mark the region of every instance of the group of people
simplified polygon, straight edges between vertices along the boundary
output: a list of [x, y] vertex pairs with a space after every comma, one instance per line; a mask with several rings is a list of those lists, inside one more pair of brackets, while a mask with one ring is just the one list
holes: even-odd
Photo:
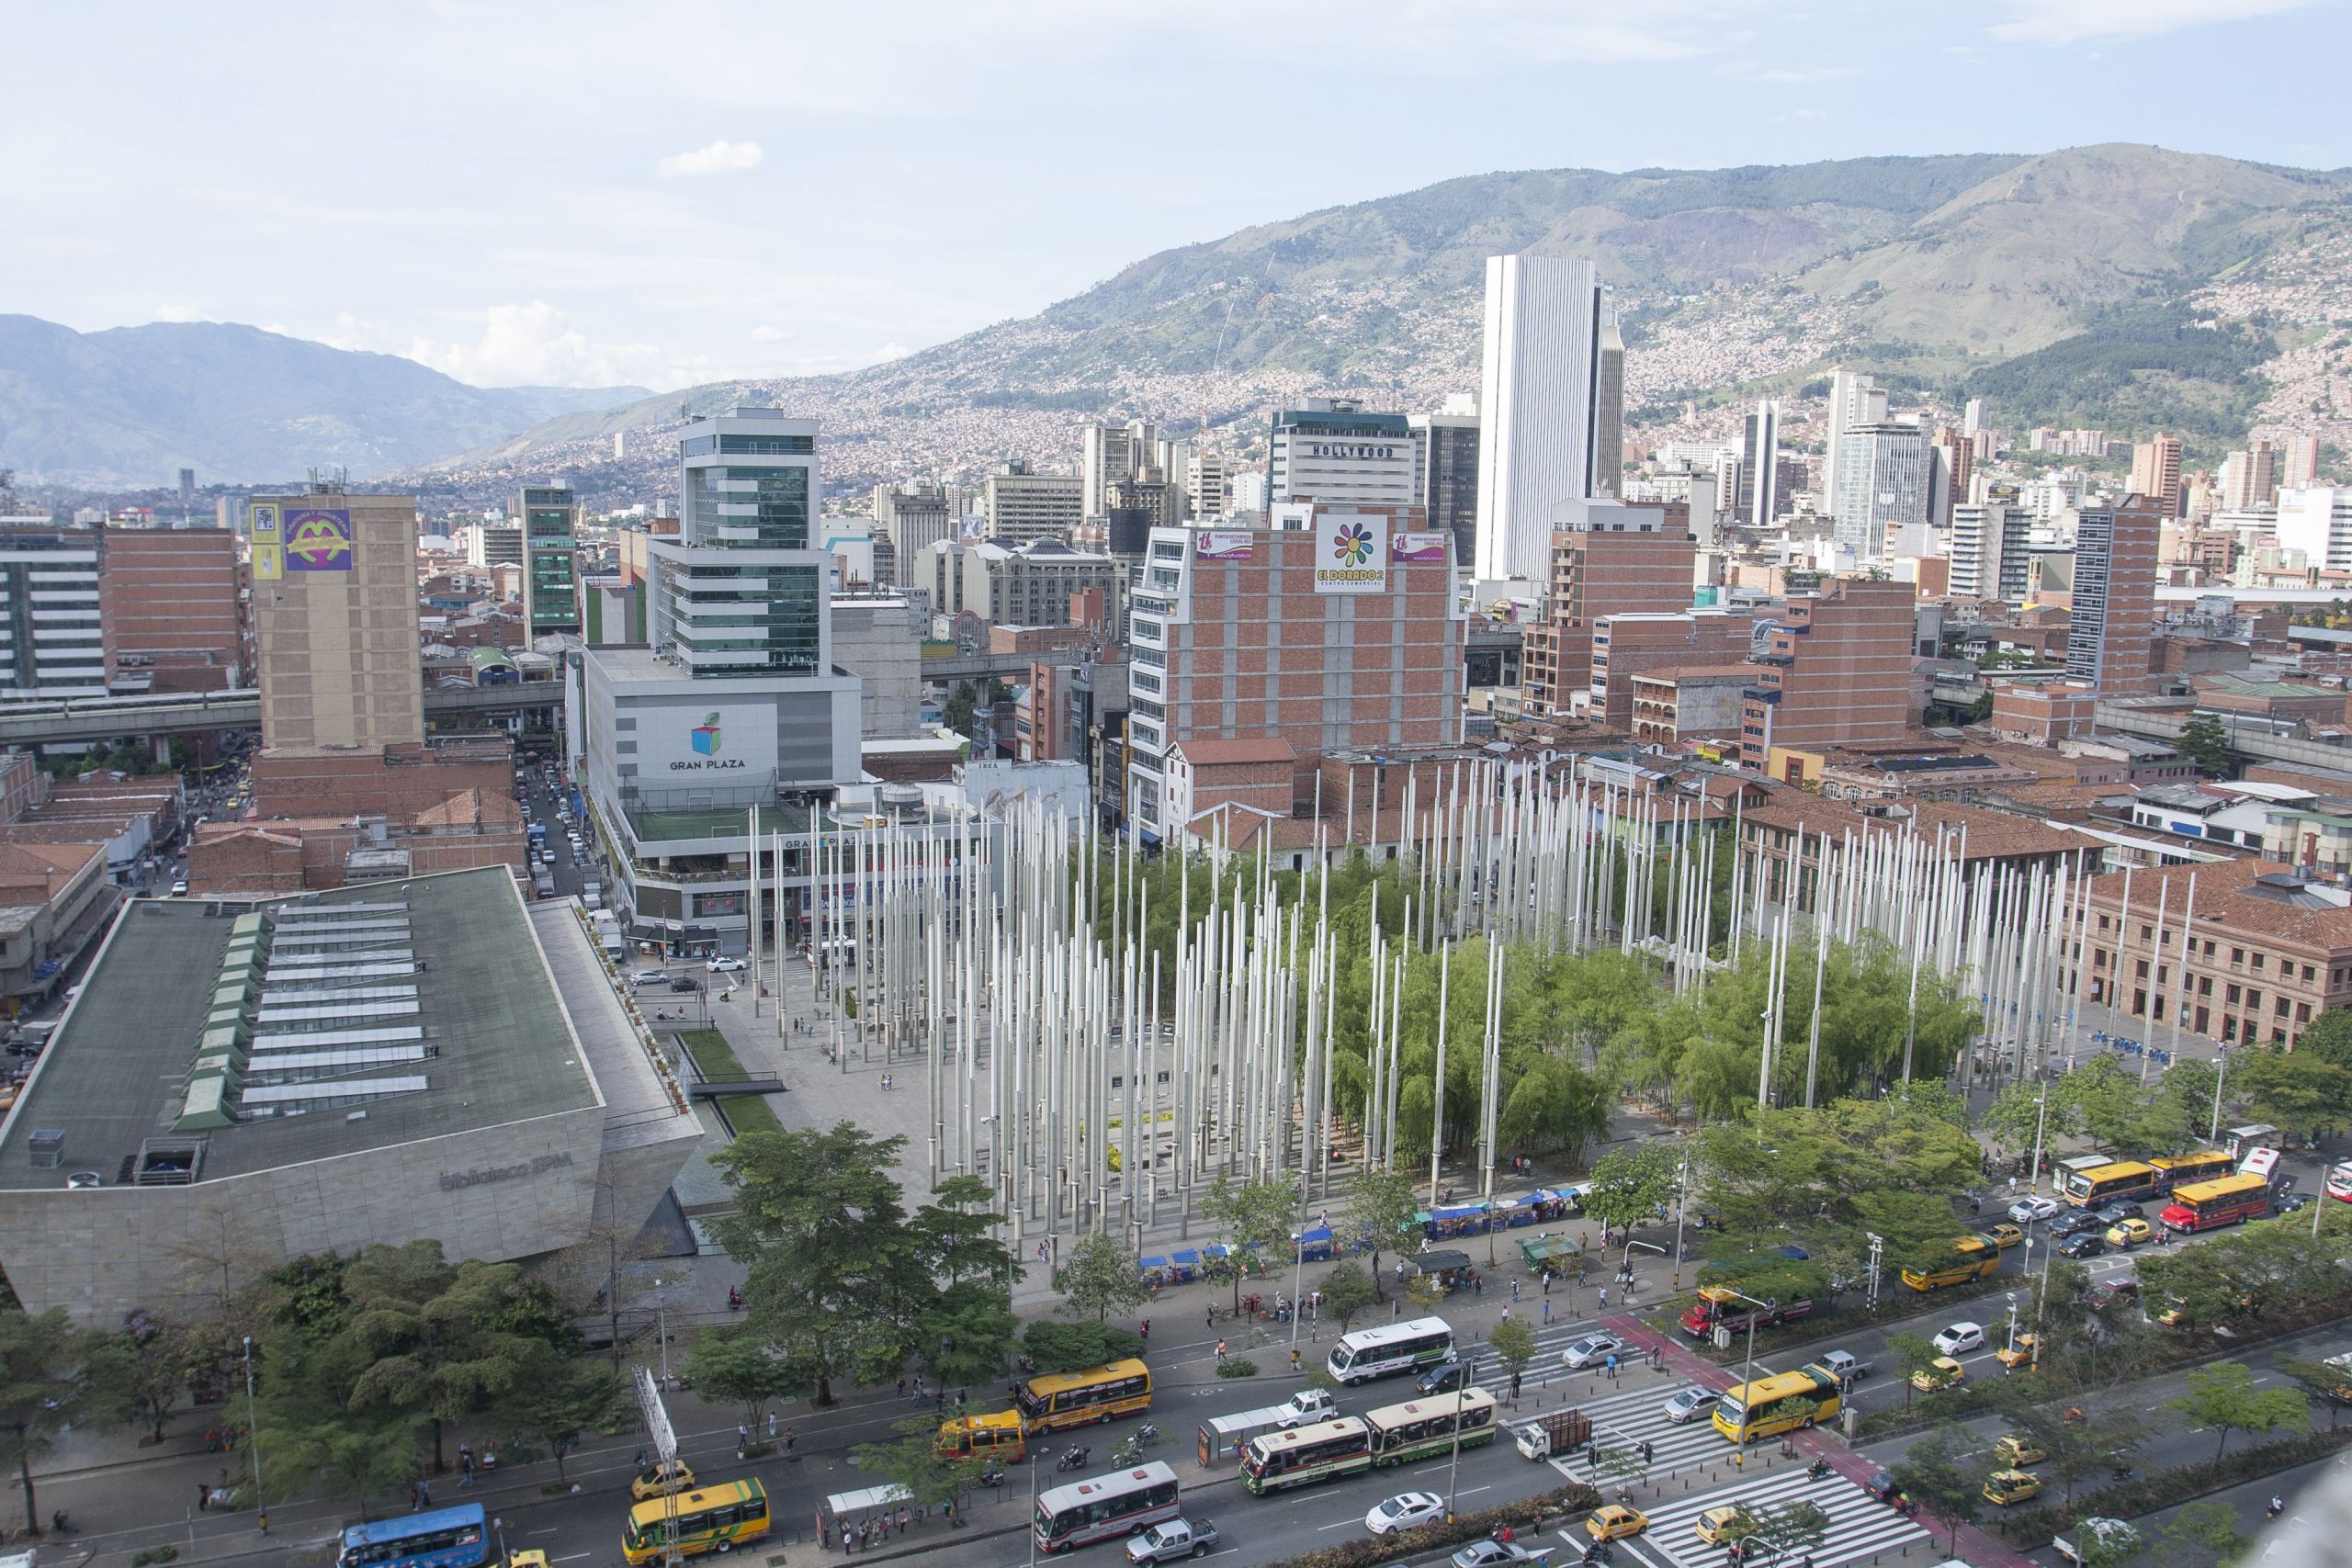
[[[844, 1523], [842, 1527], [842, 1545], [845, 1552], [852, 1552], [888, 1542], [894, 1528], [902, 1535], [920, 1514], [902, 1504], [894, 1513], [887, 1508], [869, 1519]], [[952, 1517], [952, 1505], [943, 1505], [943, 1514]]]

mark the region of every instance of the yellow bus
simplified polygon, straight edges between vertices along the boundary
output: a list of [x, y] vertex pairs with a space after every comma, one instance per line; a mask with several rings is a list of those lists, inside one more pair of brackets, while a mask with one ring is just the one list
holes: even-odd
[[623, 1556], [635, 1568], [663, 1556], [668, 1522], [674, 1509], [680, 1554], [689, 1556], [709, 1551], [728, 1552], [738, 1545], [767, 1537], [771, 1527], [768, 1500], [763, 1486], [755, 1479], [716, 1483], [668, 1499], [656, 1498], [631, 1508], [622, 1543]]
[[934, 1451], [941, 1459], [958, 1460], [987, 1458], [1008, 1463], [1020, 1461], [1025, 1455], [1025, 1436], [1020, 1413], [1016, 1409], [974, 1416], [954, 1418], [943, 1424], [934, 1440]]
[[1030, 1380], [1016, 1391], [1015, 1402], [1025, 1435], [1033, 1437], [1043, 1432], [1102, 1423], [1146, 1411], [1150, 1404], [1152, 1385], [1149, 1371], [1143, 1361], [1128, 1358], [1097, 1368], [1043, 1375]]
[[2060, 1195], [2077, 1208], [2095, 1209], [2112, 1201], [2140, 1201], [2159, 1196], [2168, 1189], [2168, 1179], [2154, 1166], [2135, 1161], [2112, 1161], [2092, 1170], [2064, 1170], [2059, 1179]]
[[1826, 1371], [1807, 1369], [1765, 1377], [1724, 1392], [1712, 1418], [1717, 1431], [1732, 1441], [1741, 1444], [1834, 1418], [1841, 1407], [1841, 1384]]
[[2218, 1179], [2234, 1174], [2237, 1163], [2227, 1151], [2220, 1148], [2210, 1148], [2175, 1156], [2154, 1156], [2144, 1163], [2164, 1174], [2168, 1190], [2176, 1190], [2182, 1186]]
[[1922, 1268], [1905, 1268], [1899, 1272], [1902, 1282], [1909, 1288], [1923, 1292], [1963, 1283], [1974, 1279], [1988, 1277], [1998, 1270], [2000, 1259], [1999, 1251], [1988, 1247], [1979, 1247], [1954, 1258]]

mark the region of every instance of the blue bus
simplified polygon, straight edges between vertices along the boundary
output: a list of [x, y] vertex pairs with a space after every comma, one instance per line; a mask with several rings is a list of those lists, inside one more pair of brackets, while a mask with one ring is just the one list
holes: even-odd
[[347, 1528], [343, 1531], [338, 1568], [481, 1568], [487, 1557], [485, 1509], [481, 1504], [465, 1504]]

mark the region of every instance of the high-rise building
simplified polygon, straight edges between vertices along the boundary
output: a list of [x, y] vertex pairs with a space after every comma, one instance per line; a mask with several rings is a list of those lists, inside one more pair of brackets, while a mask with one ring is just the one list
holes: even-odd
[[528, 487], [518, 497], [517, 512], [522, 529], [524, 604], [526, 641], [551, 635], [580, 636], [582, 627], [576, 565], [579, 505], [572, 491], [563, 487]]
[[1441, 528], [1453, 535], [1456, 563], [1471, 561], [1476, 544], [1481, 430], [1475, 399], [1464, 395], [1450, 396], [1439, 412], [1408, 416], [1414, 446], [1414, 495], [1431, 528]]
[[1317, 507], [1305, 529], [1154, 530], [1145, 581], [1134, 597], [1130, 644], [1128, 799], [1130, 821], [1163, 842], [1183, 829], [1187, 795], [1171, 785], [1171, 753], [1189, 741], [1238, 740], [1283, 743], [1302, 768], [1325, 752], [1459, 743], [1462, 732], [1464, 625], [1458, 617], [1448, 533], [1421, 529], [1419, 511]]
[[1750, 527], [1768, 529], [1783, 510], [1777, 486], [1780, 477], [1780, 406], [1774, 400], [1762, 400], [1746, 419], [1737, 506], [1741, 515]]
[[1206, 520], [1226, 516], [1232, 505], [1224, 454], [1210, 448], [1197, 446], [1188, 455], [1182, 476], [1188, 514], [1194, 519]]
[[1939, 529], [1951, 526], [1954, 505], [1969, 499], [1975, 457], [1973, 443], [1948, 426], [1939, 426], [1930, 439], [1927, 522]]
[[107, 530], [100, 535], [99, 597], [109, 687], [113, 689], [178, 693], [234, 689], [246, 684], [253, 671], [243, 579], [233, 534], [214, 527], [163, 530]]
[[1408, 423], [1403, 414], [1370, 412], [1353, 400], [1308, 399], [1304, 409], [1277, 411], [1272, 427], [1269, 465], [1270, 502], [1313, 502], [1324, 506], [1413, 506], [1413, 445]]
[[100, 536], [95, 529], [13, 527], [0, 532], [0, 604], [5, 605], [6, 636], [0, 639], [0, 679], [10, 697], [104, 696], [107, 684], [100, 573]]
[[938, 540], [954, 536], [957, 527], [956, 512], [944, 489], [934, 482], [876, 486], [871, 494], [877, 534], [889, 539], [894, 556], [893, 582], [901, 588], [912, 582], [913, 559]]
[[2311, 432], [2295, 432], [2289, 434], [2284, 468], [2279, 480], [2281, 488], [2302, 489], [2316, 486], [2319, 468], [2320, 444], [2318, 434]]
[[987, 537], [1012, 547], [1040, 538], [1065, 538], [1084, 518], [1082, 476], [1036, 472], [1028, 461], [1016, 459], [1004, 464], [983, 482], [981, 512]]
[[2075, 558], [2067, 650], [2067, 676], [2108, 696], [2143, 695], [2152, 689], [2151, 652], [2155, 620], [2155, 582], [2161, 526], [2170, 514], [2156, 499], [2133, 494], [2119, 505], [2084, 508], [2076, 512]]
[[469, 565], [481, 568], [524, 564], [524, 534], [520, 524], [483, 521], [466, 525], [458, 530], [458, 540], [466, 551]]
[[196, 470], [191, 468], [181, 468], [178, 471], [178, 500], [184, 512], [193, 504], [196, 488]]
[[1822, 484], [1825, 494], [1833, 497], [1838, 493], [1840, 446], [1846, 431], [1854, 426], [1883, 422], [1886, 412], [1886, 394], [1874, 389], [1870, 376], [1839, 368], [1833, 371], [1826, 414], [1826, 429]]
[[2270, 506], [2277, 485], [2278, 451], [2269, 440], [2256, 437], [2245, 450], [2231, 452], [2223, 464], [2222, 509], [2234, 512], [2254, 510]]
[[1953, 597], [2022, 602], [2029, 590], [2031, 563], [2029, 549], [2032, 516], [2007, 501], [1956, 503], [1949, 536], [1949, 592]]
[[1624, 346], [1620, 326], [1607, 301], [1605, 288], [1600, 312], [1594, 396], [1592, 464], [1589, 493], [1595, 497], [1617, 497], [1623, 489], [1623, 400]]
[[1634, 504], [1602, 498], [1563, 502], [1560, 509], [1563, 525], [1555, 531], [1544, 615], [1522, 630], [1522, 700], [1529, 712], [1565, 715], [1584, 701], [1592, 682], [1594, 626], [1606, 616], [1687, 612], [1692, 605], [1696, 547], [1684, 509]]
[[2279, 492], [2276, 522], [2277, 541], [2282, 548], [2301, 551], [2312, 565], [2329, 571], [2352, 570], [2352, 487], [2313, 486], [2283, 490]]
[[1227, 481], [1230, 492], [1232, 511], [1237, 513], [1247, 513], [1263, 515], [1268, 512], [1268, 475], [1258, 470], [1230, 473]]
[[1604, 386], [1603, 365], [1605, 300], [1589, 260], [1514, 254], [1487, 258], [1480, 407], [1482, 431], [1477, 507], [1476, 572], [1480, 581], [1547, 581], [1555, 509], [1566, 502], [1594, 497], [1600, 482], [1622, 471], [1622, 434], [1612, 443], [1619, 455], [1614, 471], [1598, 457], [1605, 431], [1622, 431], [1622, 409], [1604, 414], [1600, 401], [1612, 389], [1622, 397], [1622, 377]]
[[1836, 487], [1830, 497], [1835, 539], [1862, 558], [1873, 558], [1882, 551], [1888, 528], [1927, 522], [1928, 452], [1922, 430], [1916, 423], [1870, 423], [1849, 426], [1838, 434]]
[[1084, 516], [1090, 520], [1105, 515], [1111, 505], [1111, 488], [1155, 461], [1158, 443], [1157, 425], [1150, 421], [1133, 421], [1121, 425], [1099, 421], [1085, 426], [1082, 434], [1081, 474]]
[[2182, 440], [2159, 433], [2152, 441], [2135, 444], [2130, 487], [2132, 494], [2157, 507], [2165, 518], [2181, 516], [2184, 495], [2182, 478]]
[[1986, 431], [1984, 400], [1980, 398], [1967, 400], [1965, 406], [1962, 432], [1964, 436], [1973, 438]]
[[250, 507], [254, 619], [265, 750], [290, 753], [337, 751], [379, 759], [386, 750], [418, 748], [424, 739], [423, 689], [416, 626], [416, 503], [411, 495], [346, 493], [323, 490], [305, 494], [256, 497]]
[[1812, 596], [1792, 595], [1782, 623], [1770, 632], [1765, 649], [1750, 657], [1758, 669], [1742, 704], [1741, 761], [1748, 770], [1766, 771], [1772, 749], [1894, 745], [1904, 741], [1915, 717], [1913, 666], [1917, 619], [1916, 591], [1908, 582], [1836, 579]]

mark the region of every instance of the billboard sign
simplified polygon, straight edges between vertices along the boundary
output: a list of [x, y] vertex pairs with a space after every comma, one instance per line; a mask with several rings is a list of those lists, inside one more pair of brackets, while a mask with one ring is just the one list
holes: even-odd
[[748, 784], [760, 775], [772, 774], [776, 767], [775, 712], [772, 707], [737, 704], [709, 707], [699, 704], [671, 710], [638, 711], [641, 770], [670, 776], [735, 775]]
[[1319, 594], [1375, 594], [1386, 592], [1388, 584], [1387, 515], [1381, 513], [1338, 513], [1317, 511], [1314, 520], [1314, 586]]
[[1196, 549], [1196, 558], [1206, 561], [1249, 561], [1254, 558], [1254, 540], [1252, 533], [1246, 531], [1226, 532], [1204, 532], [1200, 537]]
[[255, 581], [275, 581], [282, 578], [284, 564], [279, 506], [273, 502], [257, 502], [253, 505], [249, 513], [253, 570]]
[[300, 508], [287, 510], [283, 521], [284, 553], [287, 570], [296, 571], [350, 571], [353, 568], [353, 539], [350, 512], [346, 509]]
[[1448, 536], [1442, 533], [1397, 533], [1392, 538], [1389, 559], [1396, 564], [1444, 564], [1447, 555]]

